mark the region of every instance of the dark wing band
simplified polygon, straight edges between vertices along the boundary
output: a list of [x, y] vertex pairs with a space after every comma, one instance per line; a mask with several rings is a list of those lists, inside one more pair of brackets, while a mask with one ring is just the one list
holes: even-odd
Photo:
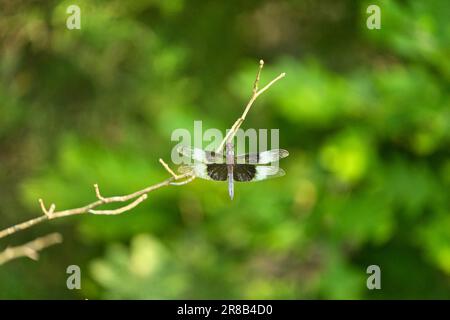
[[255, 165], [247, 164], [237, 164], [233, 166], [233, 179], [240, 182], [252, 181], [255, 177], [256, 173], [256, 167]]
[[211, 164], [197, 163], [193, 165], [188, 165], [179, 167], [178, 170], [181, 173], [193, 173], [197, 177], [202, 179], [220, 181], [226, 181], [228, 172], [226, 164]]
[[233, 175], [234, 180], [242, 182], [251, 181], [259, 181], [273, 178], [278, 177], [285, 175], [284, 170], [276, 166], [258, 166], [247, 164], [235, 164], [234, 167]]
[[207, 164], [206, 167], [207, 174], [212, 180], [219, 181], [226, 181], [228, 176], [228, 172], [227, 165], [225, 164]]

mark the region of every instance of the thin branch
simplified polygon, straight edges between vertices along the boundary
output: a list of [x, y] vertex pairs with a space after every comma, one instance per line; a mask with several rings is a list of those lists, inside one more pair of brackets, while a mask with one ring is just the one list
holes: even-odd
[[192, 172], [192, 175], [190, 177], [183, 181], [179, 182], [171, 182], [170, 185], [175, 186], [185, 185], [185, 184], [189, 183], [195, 179], [196, 177]]
[[[157, 184], [152, 185], [143, 189], [127, 195], [121, 196], [103, 197], [100, 193], [99, 188], [97, 184], [94, 185], [96, 196], [98, 200], [83, 207], [59, 211], [54, 211], [56, 205], [52, 204], [49, 210], [47, 210], [42, 199], [39, 199], [40, 206], [44, 214], [38, 217], [13, 226], [0, 231], [0, 239], [13, 234], [19, 231], [27, 229], [46, 220], [51, 220], [68, 216], [82, 214], [118, 214], [130, 210], [145, 200], [148, 193], [160, 188], [171, 185], [172, 182], [178, 180], [191, 177], [192, 176], [188, 173], [180, 175], [176, 175], [176, 177], [171, 177]], [[128, 201], [136, 198], [132, 203], [120, 208], [112, 210], [92, 210], [101, 205], [111, 203]], [[167, 168], [171, 169], [166, 164]], [[140, 197], [144, 195], [146, 197]]]
[[23, 245], [12, 247], [8, 247], [2, 252], [0, 252], [0, 265], [17, 258], [22, 257], [27, 257], [34, 260], [38, 260], [39, 256], [38, 252], [48, 247], [62, 242], [62, 236], [58, 233], [53, 233], [46, 236], [38, 238], [34, 240]]
[[27, 229], [35, 225], [44, 221], [49, 220], [48, 216], [44, 214], [44, 215], [38, 217], [13, 226], [0, 231], [0, 239], [17, 232], [22, 230]]
[[135, 207], [147, 198], [147, 194], [144, 194], [138, 198], [131, 203], [125, 206], [118, 209], [112, 210], [94, 210], [92, 209], [88, 211], [89, 213], [94, 214], [110, 215], [114, 215], [122, 213], [126, 211], [130, 210]]
[[[177, 175], [162, 159], [158, 159], [160, 163], [171, 176], [171, 177], [159, 183], [147, 187], [143, 189], [127, 195], [119, 196], [105, 197], [101, 195], [98, 184], [94, 184], [95, 194], [98, 200], [82, 207], [59, 211], [55, 211], [57, 207], [52, 203], [49, 209], [47, 209], [42, 199], [38, 199], [43, 215], [15, 225], [0, 231], [0, 239], [29, 228], [44, 221], [69, 216], [81, 214], [92, 214], [115, 215], [128, 211], [136, 207], [148, 197], [148, 193], [166, 186], [177, 186], [184, 185], [192, 181], [196, 178], [192, 171], [179, 175]], [[62, 241], [61, 235], [57, 233], [38, 238], [22, 246], [12, 247], [6, 249], [0, 253], [0, 265], [13, 259], [24, 256], [34, 259], [38, 259], [38, 251]], [[243, 114], [235, 122], [215, 152], [221, 152], [226, 142], [231, 142], [239, 128], [245, 120], [247, 115], [256, 99], [276, 82], [285, 76], [285, 72], [281, 74], [266, 85], [262, 89], [258, 90], [261, 73], [264, 65], [264, 61], [260, 60], [259, 67], [253, 87], [252, 95], [244, 110]], [[125, 206], [110, 210], [95, 210], [93, 209], [104, 204], [129, 201], [134, 200]]]
[[260, 65], [256, 77], [253, 88], [253, 93], [250, 99], [245, 108], [243, 113], [240, 118], [237, 119], [222, 141], [218, 148], [216, 149], [216, 153], [220, 153], [223, 149], [226, 142], [231, 142], [233, 138], [243, 122], [245, 121], [247, 115], [256, 99], [264, 92], [272, 86], [276, 82], [286, 76], [286, 73], [282, 73], [275, 78], [266, 85], [262, 89], [258, 90], [259, 80], [260, 82], [260, 76], [262, 69], [264, 65], [264, 61], [260, 59]]

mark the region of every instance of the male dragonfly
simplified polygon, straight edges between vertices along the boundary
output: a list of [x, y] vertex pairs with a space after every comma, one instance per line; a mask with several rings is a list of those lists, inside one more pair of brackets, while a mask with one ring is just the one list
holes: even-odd
[[243, 154], [234, 156], [234, 148], [232, 143], [226, 143], [226, 149], [225, 156], [221, 153], [217, 153], [213, 151], [207, 151], [197, 148], [193, 148], [186, 146], [182, 146], [177, 149], [179, 153], [196, 161], [193, 165], [182, 166], [178, 169], [180, 173], [192, 172], [197, 177], [208, 180], [223, 181], [228, 180], [228, 189], [231, 200], [234, 194], [234, 181], [243, 182], [254, 181], [258, 181], [285, 175], [285, 171], [277, 166], [271, 166], [263, 165], [276, 161], [289, 155], [288, 151], [283, 149], [275, 149], [258, 153]]

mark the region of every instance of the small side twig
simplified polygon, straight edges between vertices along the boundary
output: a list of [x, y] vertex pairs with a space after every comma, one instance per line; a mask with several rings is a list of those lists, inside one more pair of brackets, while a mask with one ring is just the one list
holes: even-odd
[[240, 118], [237, 119], [222, 141], [219, 146], [216, 150], [216, 153], [220, 153], [223, 150], [224, 146], [227, 142], [231, 142], [236, 133], [242, 124], [245, 120], [247, 115], [256, 99], [264, 92], [272, 86], [276, 82], [286, 76], [286, 73], [282, 73], [275, 78], [266, 85], [262, 89], [258, 90], [261, 72], [264, 65], [264, 61], [260, 60], [259, 68], [256, 77], [253, 88], [252, 95], [244, 110], [244, 111]]
[[92, 209], [88, 211], [89, 213], [94, 214], [113, 215], [119, 214], [124, 212], [130, 210], [135, 207], [147, 198], [147, 194], [144, 194], [138, 198], [131, 203], [125, 206], [118, 209], [112, 210], [94, 210]]
[[184, 185], [191, 182], [192, 181], [197, 177], [192, 173], [192, 175], [190, 177], [183, 181], [179, 182], [171, 182], [170, 185], [177, 186]]
[[105, 198], [102, 196], [101, 195], [98, 184], [94, 184], [94, 186], [95, 192], [97, 197], [100, 201], [105, 202]]
[[2, 252], [0, 252], [0, 265], [17, 258], [22, 257], [27, 257], [33, 260], [38, 260], [40, 251], [48, 247], [62, 242], [62, 236], [58, 233], [53, 233], [46, 236], [37, 238], [23, 245], [12, 247], [8, 247]]

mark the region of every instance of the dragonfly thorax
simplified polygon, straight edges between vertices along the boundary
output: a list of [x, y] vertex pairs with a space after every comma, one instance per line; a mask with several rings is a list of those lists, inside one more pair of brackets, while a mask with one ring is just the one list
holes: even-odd
[[229, 165], [233, 165], [234, 163], [234, 148], [232, 143], [227, 143], [226, 146], [226, 164]]

